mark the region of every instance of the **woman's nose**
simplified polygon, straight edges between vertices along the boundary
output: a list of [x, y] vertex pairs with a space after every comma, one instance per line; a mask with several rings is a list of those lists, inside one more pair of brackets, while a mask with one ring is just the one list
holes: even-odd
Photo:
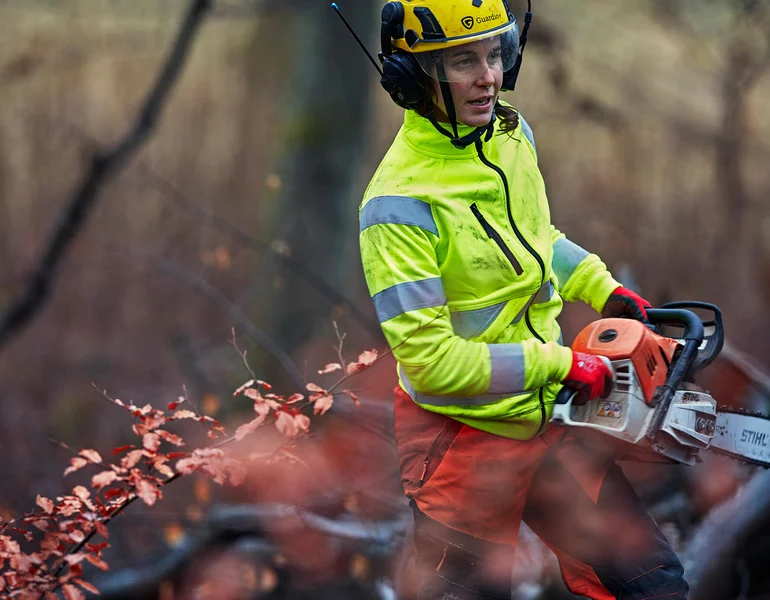
[[495, 79], [492, 67], [486, 65], [484, 72], [480, 74], [477, 80], [477, 85], [484, 87], [488, 87], [494, 84]]

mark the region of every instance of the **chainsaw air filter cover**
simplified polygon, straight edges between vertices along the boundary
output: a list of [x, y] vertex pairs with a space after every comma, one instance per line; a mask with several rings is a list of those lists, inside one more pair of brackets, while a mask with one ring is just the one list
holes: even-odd
[[605, 318], [592, 323], [582, 330], [572, 345], [573, 350], [604, 356], [613, 361], [630, 360], [638, 377], [646, 403], [650, 402], [657, 387], [665, 383], [669, 367], [674, 359], [674, 353], [680, 345], [678, 341], [658, 335], [641, 322], [635, 320], [618, 318]]

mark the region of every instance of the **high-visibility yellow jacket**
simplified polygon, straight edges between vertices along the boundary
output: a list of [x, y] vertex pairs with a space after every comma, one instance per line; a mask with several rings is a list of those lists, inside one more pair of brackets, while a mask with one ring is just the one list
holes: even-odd
[[[360, 208], [360, 247], [365, 277], [384, 333], [397, 361], [400, 384], [418, 405], [485, 431], [516, 439], [529, 439], [542, 431], [550, 418], [556, 394], [572, 365], [572, 351], [560, 344], [561, 334], [556, 320], [565, 301], [583, 300], [600, 312], [611, 292], [619, 286], [600, 259], [573, 243], [551, 225], [549, 208], [531, 131], [523, 119], [512, 134], [503, 133], [496, 127], [493, 139], [458, 150], [425, 119], [413, 111], [406, 111], [404, 124], [371, 181]], [[472, 129], [460, 127], [460, 136]]]

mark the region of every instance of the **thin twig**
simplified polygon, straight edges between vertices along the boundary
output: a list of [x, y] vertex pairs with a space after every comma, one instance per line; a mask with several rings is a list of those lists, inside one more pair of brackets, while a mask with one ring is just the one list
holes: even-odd
[[42, 257], [24, 289], [0, 318], [0, 349], [32, 322], [49, 298], [61, 264], [74, 240], [83, 228], [104, 184], [122, 168], [153, 131], [170, 92], [179, 77], [198, 29], [211, 5], [211, 0], [191, 0], [187, 13], [171, 51], [131, 130], [116, 146], [96, 152], [92, 159], [90, 169], [70, 200], [69, 204], [59, 216], [58, 222], [45, 247]]
[[258, 253], [267, 253], [274, 259], [280, 261], [285, 269], [304, 280], [320, 294], [336, 305], [342, 305], [346, 307], [351, 317], [355, 320], [376, 340], [382, 339], [382, 332], [378, 322], [365, 313], [351, 300], [337, 290], [305, 264], [290, 256], [279, 252], [269, 244], [250, 235], [214, 213], [190, 201], [180, 189], [146, 164], [142, 164], [140, 168], [154, 186], [162, 193], [184, 209], [194, 211], [207, 220], [218, 230], [228, 235], [238, 243]]

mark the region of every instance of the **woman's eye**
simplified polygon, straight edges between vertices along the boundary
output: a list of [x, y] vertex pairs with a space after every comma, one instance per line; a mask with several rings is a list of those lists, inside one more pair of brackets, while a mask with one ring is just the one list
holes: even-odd
[[469, 58], [464, 58], [466, 59], [459, 59], [454, 62], [454, 66], [457, 67], [468, 67], [472, 65], [473, 64], [473, 60]]

